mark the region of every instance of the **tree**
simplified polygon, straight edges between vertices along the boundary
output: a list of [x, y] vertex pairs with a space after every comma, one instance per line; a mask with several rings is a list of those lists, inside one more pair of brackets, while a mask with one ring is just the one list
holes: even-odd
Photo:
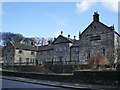
[[116, 65], [115, 65], [117, 70], [120, 70], [120, 48], [118, 48], [117, 51], [118, 55], [118, 59], [117, 60]]
[[9, 32], [1, 32], [0, 35], [0, 44], [4, 46], [5, 46], [8, 41], [17, 42], [22, 42], [20, 41], [24, 38], [22, 34], [17, 34]]
[[49, 41], [50, 44], [53, 40], [53, 38], [49, 38], [37, 37], [25, 37], [21, 34], [19, 34], [8, 32], [1, 32], [0, 35], [0, 45], [1, 45], [5, 46], [8, 41], [10, 41], [20, 43], [31, 45], [40, 46], [47, 45]]
[[118, 55], [118, 62], [120, 62], [120, 48], [117, 49]]
[[34, 37], [32, 38], [31, 39], [31, 40], [34, 44], [36, 46], [41, 46], [46, 45], [52, 43], [53, 39], [54, 38], [44, 38]]
[[105, 67], [105, 65], [109, 65], [109, 61], [108, 60], [105, 56], [98, 54], [91, 56], [89, 62], [90, 67], [94, 69], [98, 69], [102, 67]]
[[32, 41], [32, 38], [28, 38], [24, 37], [20, 42], [21, 43], [31, 45]]

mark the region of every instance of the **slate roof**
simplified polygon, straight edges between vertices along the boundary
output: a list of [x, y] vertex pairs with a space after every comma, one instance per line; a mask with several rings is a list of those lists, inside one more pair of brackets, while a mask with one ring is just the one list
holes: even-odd
[[38, 47], [38, 51], [43, 51], [52, 50], [53, 48], [53, 46], [45, 45], [44, 46], [40, 46]]
[[59, 35], [53, 42], [52, 44], [58, 44], [54, 42], [56, 42], [59, 37], [60, 39], [60, 37], [65, 39], [67, 41], [62, 41], [58, 43], [73, 43], [74, 40], [70, 38], [66, 37], [62, 35]]
[[75, 40], [72, 46], [73, 47], [78, 47], [80, 44], [80, 40]]
[[120, 38], [120, 34], [115, 31], [115, 35], [116, 33]]
[[29, 50], [33, 51], [37, 51], [37, 47], [32, 45], [30, 45], [19, 43], [13, 43], [13, 45], [16, 49]]

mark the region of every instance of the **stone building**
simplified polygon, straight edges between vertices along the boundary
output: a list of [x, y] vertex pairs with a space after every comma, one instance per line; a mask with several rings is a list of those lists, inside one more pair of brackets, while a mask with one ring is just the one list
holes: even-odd
[[39, 46], [37, 52], [37, 57], [36, 55], [37, 63], [35, 64], [43, 64], [48, 63], [52, 63], [53, 57], [53, 46], [51, 45], [45, 45], [43, 46]]
[[4, 55], [5, 61], [5, 65], [32, 65], [49, 63], [54, 64], [59, 64], [66, 65], [70, 64], [75, 65], [88, 65], [88, 64], [90, 57], [96, 54], [99, 54], [105, 56], [109, 61], [111, 65], [113, 65], [119, 62], [120, 62], [120, 53], [118, 53], [120, 49], [120, 34], [119, 34], [114, 30], [114, 26], [110, 26], [110, 27], [102, 23], [99, 19], [99, 15], [96, 11], [93, 16], [93, 20], [89, 26], [81, 33], [79, 33], [79, 40], [73, 39], [70, 38], [70, 35], [68, 35], [68, 37], [63, 36], [63, 32], [51, 43], [47, 45], [41, 46], [36, 47], [32, 45], [28, 45], [19, 43], [11, 43], [13, 42], [8, 43], [6, 47], [5, 48]]
[[54, 40], [52, 44], [53, 46], [53, 62], [56, 64], [69, 64], [70, 62], [70, 56], [71, 52], [70, 48], [73, 44], [74, 40], [71, 39], [69, 34], [68, 37], [64, 37], [62, 34], [62, 33], [61, 31], [61, 35], [60, 35]]
[[[79, 40], [75, 40], [73, 44], [70, 49], [71, 51], [71, 64], [76, 65], [80, 65], [81, 64], [79, 55], [80, 49], [81, 49], [79, 45], [80, 45], [80, 41]], [[82, 64], [83, 64], [83, 63], [82, 62]]]
[[[114, 26], [111, 26], [109, 27], [101, 22], [100, 23], [99, 16], [99, 15], [96, 11], [93, 16], [93, 20], [91, 24], [79, 35], [79, 40], [73, 43], [73, 45], [71, 49], [71, 53], [72, 53], [71, 57], [72, 61], [79, 61], [79, 64], [88, 64], [89, 59], [92, 55], [99, 54], [105, 56], [106, 56], [109, 61], [111, 65], [117, 62], [118, 60], [118, 56], [119, 56], [117, 52], [117, 50], [120, 46], [120, 35], [114, 30]], [[77, 50], [78, 52], [75, 51]]]
[[21, 43], [12, 43], [11, 41], [9, 42], [8, 42], [4, 49], [4, 60], [5, 60], [4, 64], [5, 66], [9, 66], [24, 65], [36, 65], [36, 58], [37, 48], [35, 46], [23, 44]]
[[38, 49], [37, 57], [38, 63], [39, 64], [49, 63], [54, 64], [68, 64], [70, 61], [70, 48], [73, 44], [73, 40], [71, 38], [70, 40], [70, 35], [67, 36], [69, 37], [64, 37], [62, 34], [64, 32], [61, 32], [61, 35], [58, 36], [51, 44], [43, 46], [39, 46]]

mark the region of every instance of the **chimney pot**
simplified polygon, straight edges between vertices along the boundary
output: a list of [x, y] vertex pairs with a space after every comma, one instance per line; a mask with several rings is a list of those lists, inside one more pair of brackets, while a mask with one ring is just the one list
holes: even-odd
[[63, 31], [61, 31], [61, 35], [63, 35]]
[[76, 36], [74, 36], [74, 40], [76, 40]]
[[70, 35], [68, 35], [68, 38], [70, 38]]

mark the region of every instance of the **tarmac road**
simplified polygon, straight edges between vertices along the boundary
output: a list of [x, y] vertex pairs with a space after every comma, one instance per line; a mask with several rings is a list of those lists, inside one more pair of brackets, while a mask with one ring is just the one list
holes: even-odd
[[[120, 90], [120, 87], [108, 86], [110, 85], [106, 86], [108, 85], [96, 85], [86, 84], [78, 83], [80, 84], [70, 83], [57, 82], [49, 81], [38, 80], [25, 78], [16, 77], [0, 76], [0, 80], [2, 81], [2, 88], [9, 88], [9, 89], [9, 90], [13, 90], [13, 89], [10, 89], [11, 88], [20, 88], [18, 89], [22, 88], [22, 89], [23, 90], [23, 88], [30, 88], [28, 89], [31, 90], [31, 88], [33, 88], [32, 90], [36, 89], [40, 90], [44, 88], [45, 89], [46, 87], [46, 90], [50, 89], [51, 90], [55, 90], [53, 89], [57, 90], [55, 89], [62, 90], [71, 90], [75, 89], [84, 90], [112, 90], [110, 89], [115, 90]], [[17, 90], [15, 89], [14, 89], [14, 90]]]

